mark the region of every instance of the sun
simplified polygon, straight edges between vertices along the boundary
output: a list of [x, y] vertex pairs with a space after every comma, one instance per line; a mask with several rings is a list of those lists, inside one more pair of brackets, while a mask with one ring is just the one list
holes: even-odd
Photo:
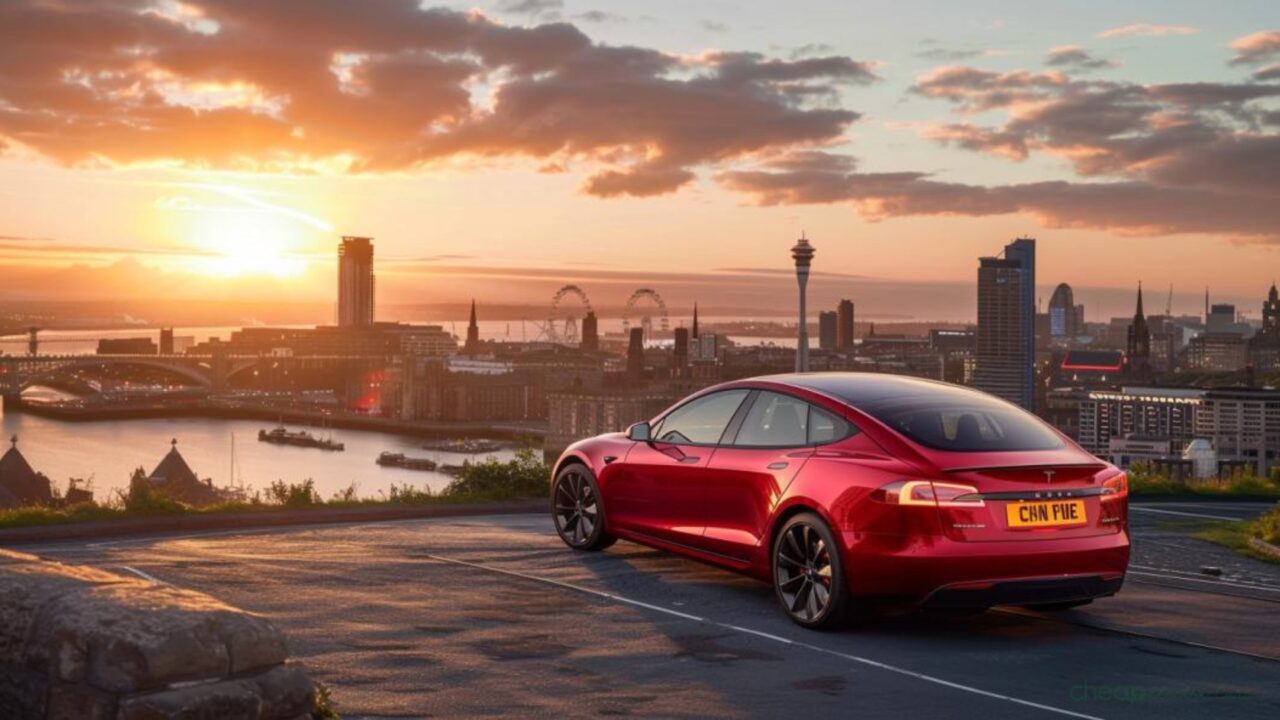
[[303, 231], [296, 220], [264, 208], [248, 207], [210, 209], [191, 219], [190, 236], [200, 255], [193, 259], [194, 270], [206, 275], [229, 278], [251, 275], [264, 275], [279, 278], [297, 277], [307, 270], [307, 261], [297, 253], [304, 243]]

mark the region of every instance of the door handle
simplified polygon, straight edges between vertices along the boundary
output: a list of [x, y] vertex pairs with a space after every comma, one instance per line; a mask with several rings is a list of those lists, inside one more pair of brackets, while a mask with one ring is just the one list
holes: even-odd
[[679, 458], [678, 462], [685, 463], [694, 463], [699, 461], [701, 459], [697, 456], [692, 456], [686, 455]]
[[773, 470], [780, 470], [784, 469], [788, 467], [788, 463], [784, 461], [780, 461], [769, 464], [766, 469]]

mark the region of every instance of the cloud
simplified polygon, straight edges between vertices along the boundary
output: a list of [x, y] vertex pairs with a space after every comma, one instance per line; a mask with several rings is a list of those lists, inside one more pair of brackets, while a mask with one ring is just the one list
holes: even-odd
[[1189, 35], [1199, 32], [1198, 28], [1186, 25], [1171, 25], [1139, 23], [1108, 29], [1098, 33], [1096, 37], [1105, 39], [1112, 38], [1147, 36]]
[[939, 181], [924, 172], [862, 173], [850, 170], [851, 164], [847, 157], [831, 155], [828, 168], [808, 157], [803, 168], [789, 169], [775, 164], [759, 170], [721, 172], [715, 178], [728, 189], [749, 194], [757, 205], [780, 205], [851, 203], [863, 217], [873, 221], [910, 216], [949, 216], [978, 217], [1019, 213], [1032, 214], [1044, 227], [1107, 230], [1123, 235], [1146, 236], [1192, 233], [1225, 235], [1253, 242], [1280, 243], [1280, 206], [1247, 195], [1196, 188], [1170, 188], [1146, 182], [1114, 182], [1088, 183], [1057, 181], [988, 186]]
[[967, 48], [956, 48], [952, 49], [946, 48], [935, 47], [915, 53], [916, 57], [929, 60], [940, 61], [954, 61], [967, 60], [1004, 54], [1004, 51], [993, 49]]
[[1004, 122], [925, 125], [924, 135], [941, 143], [1021, 161], [1038, 152], [1065, 159], [1079, 175], [1089, 178], [1114, 178], [1176, 186], [1199, 186], [1219, 192], [1280, 193], [1280, 176], [1265, 169], [1280, 163], [1280, 135], [1264, 130], [1274, 116], [1280, 85], [1261, 83], [1175, 83], [1144, 85], [1128, 82], [1079, 80], [1064, 73], [994, 72], [964, 67], [945, 67], [921, 75], [912, 92], [951, 103], [959, 115], [970, 116], [980, 112], [1004, 112]]
[[[594, 173], [584, 187], [599, 196], [662, 194], [688, 183], [700, 168], [717, 166], [749, 154], [836, 141], [859, 115], [836, 105], [838, 87], [875, 81], [871, 65], [835, 54], [786, 61], [752, 53], [709, 53], [689, 58], [640, 47], [599, 45], [573, 25], [561, 22], [526, 27], [503, 25], [479, 13], [420, 8], [415, 0], [315, 4], [301, 0], [213, 0], [157, 10], [146, 0], [90, 0], [74, 3], [0, 2], [0, 143], [19, 144], [64, 164], [122, 165], [148, 163], [235, 169], [338, 172], [396, 172], [462, 159], [524, 157], [543, 165], [581, 161]], [[551, 2], [510, 2], [501, 6], [509, 12], [546, 12]]]
[[1280, 31], [1263, 31], [1238, 38], [1230, 43], [1230, 47], [1237, 52], [1232, 60], [1232, 64], [1259, 64], [1280, 58]]
[[562, 10], [564, 5], [563, 0], [502, 0], [496, 4], [496, 9], [500, 12], [517, 15], [524, 15], [533, 17], [540, 16], [550, 13], [554, 14]]
[[725, 23], [719, 21], [703, 19], [699, 21], [698, 25], [704, 30], [712, 32], [726, 32], [729, 30], [729, 26]]
[[1070, 45], [1053, 48], [1046, 54], [1045, 65], [1053, 67], [1059, 67], [1073, 69], [1080, 71], [1113, 68], [1119, 66], [1115, 61], [1096, 57], [1080, 46]]

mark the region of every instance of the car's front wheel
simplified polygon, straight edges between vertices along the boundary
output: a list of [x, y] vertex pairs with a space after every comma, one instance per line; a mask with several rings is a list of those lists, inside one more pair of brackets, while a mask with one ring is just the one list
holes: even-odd
[[599, 489], [593, 473], [583, 464], [573, 463], [566, 466], [557, 474], [552, 486], [552, 513], [557, 533], [566, 545], [576, 550], [587, 551], [603, 550], [613, 544], [616, 539], [606, 531], [603, 509], [601, 505]]
[[828, 629], [841, 626], [850, 618], [851, 603], [845, 581], [844, 571], [834, 536], [823, 520], [813, 513], [801, 513], [789, 519], [774, 539], [772, 564], [775, 593], [780, 604], [791, 620], [804, 627], [816, 629]]

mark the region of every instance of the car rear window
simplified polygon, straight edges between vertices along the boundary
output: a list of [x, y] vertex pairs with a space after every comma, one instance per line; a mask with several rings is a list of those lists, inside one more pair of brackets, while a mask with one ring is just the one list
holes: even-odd
[[1009, 403], [973, 391], [963, 391], [944, 397], [932, 397], [930, 393], [915, 397], [908, 396], [879, 398], [856, 406], [910, 439], [931, 448], [957, 452], [1050, 450], [1063, 448], [1064, 444], [1060, 436], [1035, 416]]

